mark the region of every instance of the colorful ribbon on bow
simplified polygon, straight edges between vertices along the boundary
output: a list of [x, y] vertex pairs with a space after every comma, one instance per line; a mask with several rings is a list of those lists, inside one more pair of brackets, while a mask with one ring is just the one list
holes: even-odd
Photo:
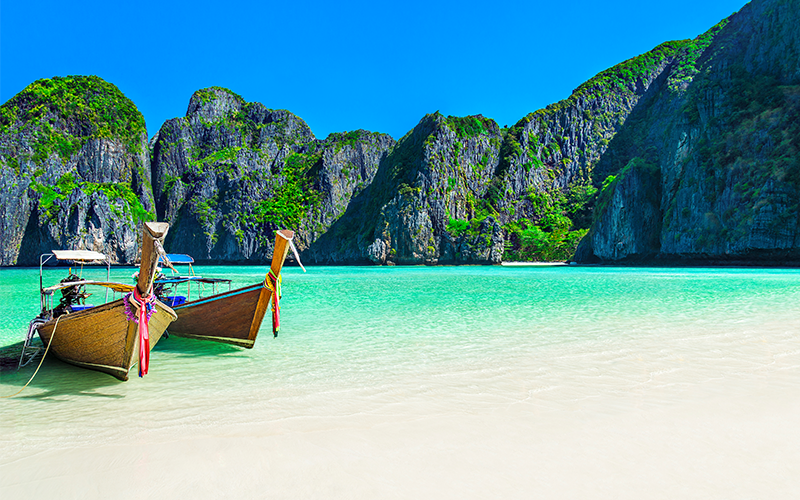
[[281, 296], [281, 287], [282, 279], [281, 275], [275, 276], [271, 269], [266, 276], [265, 284], [272, 292], [271, 302], [272, 308], [273, 336], [277, 338], [280, 326], [280, 307], [279, 303]]
[[132, 294], [125, 296], [129, 300], [134, 300], [138, 305], [138, 317], [134, 316], [126, 305], [126, 314], [129, 320], [133, 320], [138, 324], [139, 334], [139, 376], [141, 377], [148, 373], [149, 365], [149, 354], [150, 350], [149, 341], [149, 320], [155, 309], [153, 303], [155, 299], [155, 295], [151, 294], [144, 298], [139, 294], [138, 287], [134, 287]]

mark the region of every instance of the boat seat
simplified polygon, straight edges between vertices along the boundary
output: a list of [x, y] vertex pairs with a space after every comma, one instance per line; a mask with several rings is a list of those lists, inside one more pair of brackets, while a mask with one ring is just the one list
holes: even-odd
[[184, 304], [187, 300], [185, 296], [166, 296], [164, 302], [167, 306], [173, 307], [178, 306]]

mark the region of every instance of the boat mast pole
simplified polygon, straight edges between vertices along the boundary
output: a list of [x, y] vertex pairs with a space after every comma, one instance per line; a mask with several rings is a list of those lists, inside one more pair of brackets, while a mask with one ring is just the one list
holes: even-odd
[[40, 268], [39, 266], [40, 273], [40, 294], [41, 312], [45, 312], [45, 305], [46, 299], [44, 295], [43, 286], [43, 266], [44, 260], [43, 262], [44, 255], [40, 255]]

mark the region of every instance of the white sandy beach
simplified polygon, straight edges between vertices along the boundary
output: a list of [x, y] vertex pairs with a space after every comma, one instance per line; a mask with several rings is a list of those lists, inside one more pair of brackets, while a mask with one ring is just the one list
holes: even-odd
[[675, 499], [794, 498], [800, 483], [800, 426], [800, 401], [785, 396], [800, 374], [796, 368], [769, 379], [709, 381], [687, 392], [665, 389], [659, 394], [628, 395], [556, 405], [535, 397], [497, 407], [455, 413], [439, 407], [431, 417], [399, 400], [379, 414], [360, 414], [323, 418], [296, 417], [278, 421], [263, 421], [255, 414], [249, 424], [169, 432], [149, 431], [103, 446], [61, 448], [57, 444], [1, 466], [3, 498], [528, 498]]
[[[800, 486], [800, 336], [798, 272], [774, 270], [512, 269], [497, 268], [324, 269], [286, 279], [283, 331], [277, 340], [263, 334], [252, 351], [175, 338], [164, 340], [152, 354], [150, 375], [120, 383], [111, 377], [49, 361], [22, 397], [0, 401], [0, 499], [70, 498], [485, 499], [794, 499]], [[5, 394], [25, 383], [3, 373], [0, 388]], [[409, 294], [396, 293], [400, 283]]]

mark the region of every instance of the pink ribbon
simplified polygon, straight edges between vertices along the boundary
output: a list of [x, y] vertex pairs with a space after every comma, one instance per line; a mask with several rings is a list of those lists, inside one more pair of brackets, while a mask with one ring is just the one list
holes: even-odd
[[141, 377], [148, 373], [149, 365], [149, 322], [148, 307], [154, 300], [154, 295], [148, 295], [146, 299], [141, 297], [137, 287], [134, 287], [133, 294], [133, 299], [139, 304], [138, 317], [138, 324], [140, 341], [139, 344], [139, 376]]

